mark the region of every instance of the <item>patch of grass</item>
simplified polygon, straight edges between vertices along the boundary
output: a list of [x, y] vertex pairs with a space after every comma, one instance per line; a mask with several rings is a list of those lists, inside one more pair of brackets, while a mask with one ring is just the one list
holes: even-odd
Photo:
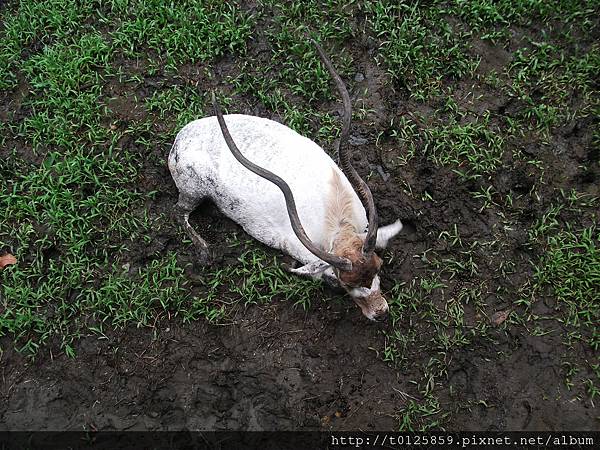
[[[207, 273], [207, 285], [211, 287], [208, 296], [240, 299], [245, 305], [271, 302], [276, 297], [294, 301], [294, 304], [306, 309], [310, 307], [311, 299], [322, 295], [321, 284], [310, 279], [297, 277], [285, 271], [274, 257], [270, 256], [263, 250], [255, 247], [244, 251], [239, 257], [236, 264], [216, 271]], [[236, 280], [233, 284], [230, 280]], [[227, 289], [223, 288], [228, 285]]]
[[[284, 123], [304, 136], [310, 136], [313, 140], [331, 142], [339, 133], [339, 119], [323, 111], [324, 107], [317, 103], [323, 100], [337, 100], [339, 96], [328, 72], [307, 36], [311, 35], [322, 45], [332, 61], [337, 71], [350, 88], [352, 57], [334, 44], [352, 36], [353, 13], [355, 9], [355, 1], [343, 3], [337, 0], [298, 2], [286, 2], [279, 0], [261, 0], [260, 4], [263, 9], [259, 15], [262, 20], [273, 20], [264, 32], [271, 49], [269, 58], [261, 56], [258, 61], [244, 61], [237, 70], [239, 75], [228, 79], [238, 93], [252, 96], [270, 110], [276, 112]], [[311, 28], [312, 23], [320, 23], [319, 29]]]
[[96, 242], [100, 244], [107, 242], [112, 238], [120, 238], [127, 234], [131, 228], [126, 222], [131, 219], [125, 212], [142, 199], [143, 195], [125, 187], [128, 181], [137, 175], [136, 167], [125, 159], [116, 158], [112, 150], [98, 155], [82, 149], [66, 155], [55, 152], [49, 152], [40, 167], [24, 164], [16, 158], [0, 163], [2, 193], [0, 199], [5, 215], [2, 229], [4, 236], [10, 236], [9, 230], [14, 226], [28, 229], [35, 224], [34, 228], [44, 228], [68, 247], [76, 245], [80, 250], [82, 246]]
[[126, 55], [131, 56], [145, 55], [148, 50], [163, 62], [166, 69], [175, 70], [182, 64], [205, 62], [229, 52], [244, 53], [246, 49], [246, 41], [250, 38], [253, 22], [252, 16], [241, 10], [239, 5], [233, 2], [208, 1], [204, 2], [182, 1], [171, 3], [155, 0], [116, 0], [111, 3], [110, 12], [118, 18], [118, 26], [110, 34], [114, 45]]
[[35, 44], [49, 45], [68, 36], [76, 35], [89, 28], [86, 23], [94, 13], [93, 1], [82, 3], [75, 0], [50, 0], [43, 2], [32, 0], [24, 0], [19, 2], [16, 14], [12, 11], [7, 11], [3, 18], [4, 34], [8, 41], [21, 44], [22, 48]]
[[101, 142], [107, 140], [107, 128], [100, 126], [100, 119], [105, 112], [99, 102], [102, 78], [109, 75], [107, 67], [111, 54], [111, 48], [100, 34], [90, 33], [67, 43], [59, 43], [46, 47], [42, 53], [34, 55], [22, 64], [22, 70], [35, 94], [26, 100], [25, 105], [31, 108], [31, 115], [25, 118], [19, 129], [19, 134], [32, 142], [33, 146], [48, 145], [71, 149], [84, 142], [93, 143]]
[[[130, 275], [121, 267], [111, 263], [115, 255], [91, 255], [85, 259], [79, 255], [63, 254], [55, 258], [48, 258], [43, 249], [32, 266], [12, 268], [3, 276], [5, 285], [1, 300], [2, 312], [0, 316], [0, 335], [12, 335], [18, 345], [18, 351], [33, 355], [49, 338], [60, 337], [62, 349], [72, 356], [72, 340], [90, 332], [101, 333], [107, 327], [119, 327], [132, 324], [139, 326], [151, 326], [165, 312], [177, 312], [189, 295], [182, 285], [182, 269], [177, 268], [175, 254], [165, 255]], [[96, 278], [102, 274], [101, 282]]]
[[339, 0], [282, 2], [278, 0], [263, 0], [263, 5], [272, 8], [275, 19], [275, 31], [267, 34], [273, 43], [273, 65], [278, 67], [273, 70], [280, 86], [286, 86], [292, 94], [299, 95], [311, 102], [318, 99], [332, 99], [337, 97], [337, 91], [331, 87], [331, 77], [321, 61], [314, 47], [306, 36], [311, 33], [310, 25], [319, 23], [317, 40], [321, 42], [340, 75], [345, 78], [352, 61], [349, 55], [342, 54], [329, 48], [331, 41], [342, 41], [351, 36], [355, 1], [343, 2]]
[[35, 48], [34, 52], [38, 51], [47, 46], [63, 40], [66, 36], [74, 37], [81, 33], [85, 23], [92, 15], [92, 2], [83, 3], [72, 0], [50, 0], [46, 2], [40, 2], [33, 0], [19, 1], [17, 11], [11, 11], [7, 6], [3, 16], [3, 30], [0, 31], [0, 89], [14, 88], [17, 84], [17, 76], [24, 54], [32, 51], [31, 47]]
[[[304, 2], [296, 0], [289, 1], [275, 0], [258, 0], [263, 7], [272, 8], [275, 23], [282, 33], [286, 30], [294, 30], [298, 32], [310, 32], [312, 24], [320, 24], [315, 28], [322, 40], [342, 40], [354, 35], [352, 26], [355, 21], [355, 13], [361, 2], [354, 0], [345, 1], [339, 0], [309, 0]], [[297, 39], [283, 39], [290, 43]], [[298, 35], [297, 37], [303, 37], [303, 35]]]
[[486, 0], [459, 0], [448, 10], [460, 17], [476, 30], [486, 30], [504, 28], [513, 25], [529, 25], [535, 20], [547, 21], [551, 19], [557, 19], [569, 23], [582, 18], [591, 19], [595, 4], [592, 0], [582, 1], [562, 0], [551, 3], [541, 0], [502, 0], [498, 1]]
[[[597, 325], [600, 318], [600, 283], [600, 234], [594, 219], [591, 225], [583, 226], [565, 218], [576, 216], [586, 218], [586, 211], [597, 209], [598, 198], [572, 191], [560, 191], [560, 201], [549, 206], [529, 231], [528, 245], [538, 256], [532, 261], [532, 277], [518, 290], [519, 300], [515, 303], [525, 307], [525, 313], [517, 319], [535, 334], [540, 335], [551, 332], [559, 332], [566, 348], [573, 350], [582, 345], [592, 352], [591, 361], [586, 357], [584, 363], [575, 359], [575, 354], [570, 352], [563, 355], [563, 366], [567, 366], [566, 385], [571, 391], [575, 387], [579, 388], [578, 398], [588, 397], [592, 403], [600, 384], [600, 380], [595, 377], [595, 368], [594, 354], [600, 350], [600, 336]], [[532, 312], [540, 301], [553, 309], [542, 317]]]
[[190, 122], [205, 116], [204, 112], [207, 99], [206, 93], [200, 91], [199, 87], [185, 86], [172, 86], [163, 90], [159, 90], [145, 100], [145, 104], [148, 110], [153, 113], [162, 121], [168, 121], [171, 129], [178, 130]]
[[[121, 267], [113, 267], [101, 284], [97, 289], [86, 290], [79, 298], [75, 298], [75, 304], [73, 308], [76, 315], [78, 309], [90, 311], [92, 319], [99, 322], [99, 326], [107, 324], [113, 327], [120, 327], [132, 324], [138, 326], [147, 326], [152, 324], [160, 314], [171, 312], [176, 315], [186, 310], [190, 295], [185, 285], [183, 269], [178, 265], [175, 252], [170, 252], [155, 259], [132, 274], [128, 273], [128, 262]], [[77, 305], [78, 299], [82, 305]]]
[[382, 360], [390, 363], [399, 368], [406, 367], [410, 360], [411, 350], [417, 344], [417, 338], [416, 331], [412, 330], [407, 331], [396, 329], [390, 332], [384, 332], [385, 338], [384, 346], [380, 356], [381, 356]]
[[214, 268], [207, 268], [202, 275], [202, 291], [191, 300], [189, 306], [184, 308], [182, 313], [185, 321], [193, 321], [204, 318], [211, 323], [226, 323], [231, 320], [236, 305], [240, 304], [244, 307], [253, 304], [266, 304], [278, 299], [293, 302], [293, 306], [309, 309], [314, 298], [324, 298], [321, 283], [305, 278], [299, 278], [285, 271], [275, 257], [271, 256], [251, 242], [241, 243], [234, 238], [228, 242], [230, 246], [241, 247], [245, 248], [237, 259], [235, 263], [227, 266]]
[[82, 311], [75, 300], [88, 290], [95, 291], [98, 287], [96, 277], [102, 275], [115, 255], [125, 250], [124, 244], [115, 244], [140, 235], [149, 228], [148, 218], [141, 212], [134, 212], [145, 195], [131, 190], [129, 180], [137, 175], [136, 168], [126, 159], [116, 157], [112, 150], [105, 153], [94, 153], [80, 149], [66, 154], [50, 152], [39, 167], [24, 162], [13, 153], [13, 157], [0, 163], [0, 207], [5, 213], [0, 221], [0, 245], [15, 250], [19, 265], [2, 274], [4, 295], [0, 334], [11, 332], [19, 342], [26, 338], [28, 350], [32, 350], [54, 332], [66, 337], [77, 330], [75, 322], [64, 329], [69, 320]]
[[437, 165], [453, 167], [462, 178], [477, 177], [492, 173], [500, 167], [505, 147], [503, 136], [490, 124], [490, 114], [485, 114], [466, 123], [454, 118], [447, 120], [440, 118], [436, 120], [414, 119], [407, 117], [401, 117], [398, 123], [393, 124], [390, 134], [391, 138], [397, 140], [405, 151], [399, 164], [407, 164], [415, 157], [425, 157]]
[[437, 417], [441, 413], [441, 408], [438, 400], [434, 397], [430, 397], [422, 401], [417, 401], [413, 399], [408, 400], [407, 405], [399, 410], [397, 414], [398, 426], [398, 431], [403, 432], [425, 431], [435, 429], [440, 429], [440, 423]]
[[540, 261], [535, 267], [533, 280], [534, 296], [550, 295], [557, 300], [555, 308], [562, 322], [569, 327], [573, 327], [579, 331], [578, 338], [585, 342], [595, 351], [600, 350], [600, 334], [597, 328], [600, 318], [600, 233], [596, 226], [592, 226], [576, 232], [568, 228], [552, 235], [548, 236], [544, 251]]
[[431, 357], [422, 368], [422, 379], [413, 382], [417, 387], [420, 398], [407, 398], [406, 405], [399, 409], [396, 416], [399, 423], [399, 430], [404, 432], [425, 431], [435, 429], [443, 429], [443, 424], [449, 414], [443, 410], [437, 395], [436, 394], [436, 387], [439, 381], [447, 376], [445, 369], [446, 365], [436, 357]]
[[[448, 284], [441, 280], [436, 272], [427, 277], [423, 277], [418, 284], [413, 280], [410, 284], [401, 283], [394, 286], [389, 301], [392, 326], [391, 331], [384, 331], [385, 345], [381, 357], [399, 367], [405, 367], [406, 361], [414, 361], [415, 356], [426, 349], [437, 351], [439, 355], [448, 355], [470, 344], [474, 336], [485, 336], [488, 326], [482, 313], [485, 306], [482, 302], [482, 295], [485, 290], [485, 283], [464, 285], [458, 282], [453, 289], [448, 290]], [[469, 318], [464, 317], [468, 309]]]
[[547, 42], [532, 42], [530, 47], [518, 49], [507, 71], [512, 80], [509, 94], [520, 99], [524, 105], [514, 116], [525, 128], [547, 130], [573, 120], [591, 115], [598, 106], [598, 88], [596, 80], [600, 71], [600, 46], [594, 44], [588, 49], [580, 49], [573, 54]]
[[423, 100], [441, 93], [442, 81], [447, 77], [458, 79], [474, 73], [479, 61], [468, 56], [466, 44], [466, 35], [458, 28], [453, 26], [444, 18], [441, 10], [437, 5], [425, 6], [418, 2], [400, 2], [379, 0], [364, 3], [364, 11], [367, 16], [368, 29], [380, 40], [378, 61], [386, 66], [395, 83], [407, 89], [412, 97]]

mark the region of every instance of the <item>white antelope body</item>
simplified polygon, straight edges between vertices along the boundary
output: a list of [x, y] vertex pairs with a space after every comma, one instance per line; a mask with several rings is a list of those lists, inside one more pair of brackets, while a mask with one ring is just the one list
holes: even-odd
[[[247, 233], [266, 245], [279, 249], [301, 262], [304, 266], [290, 270], [295, 273], [337, 282], [348, 291], [369, 319], [379, 319], [387, 314], [388, 306], [380, 291], [378, 271], [382, 263], [372, 249], [365, 249], [369, 240], [372, 247], [381, 248], [403, 228], [400, 221], [378, 229], [373, 205], [369, 208], [375, 222], [371, 227], [363, 202], [347, 177], [321, 147], [286, 126], [271, 120], [254, 116], [235, 114], [223, 116], [213, 99], [217, 117], [208, 117], [190, 122], [178, 133], [168, 159], [169, 169], [179, 191], [178, 207], [182, 213], [183, 224], [196, 245], [207, 254], [208, 245], [189, 225], [189, 214], [204, 200], [209, 199], [228, 217], [242, 226]], [[319, 46], [315, 44], [332, 75], [337, 76]], [[371, 238], [365, 234], [368, 228], [372, 229]], [[288, 198], [281, 194], [289, 189]], [[340, 161], [344, 155], [340, 146]]]
[[[284, 198], [280, 190], [271, 182], [249, 171], [236, 160], [223, 139], [216, 117], [208, 117], [190, 123], [179, 132], [169, 158], [169, 167], [184, 202], [194, 207], [203, 199], [211, 199], [220, 211], [243, 227], [247, 233], [268, 246], [280, 249], [305, 264], [319, 260], [300, 241], [292, 230]], [[287, 127], [272, 120], [246, 115], [226, 115], [225, 120], [235, 142], [242, 148], [247, 158], [283, 178], [293, 191], [300, 220], [311, 240], [322, 248], [330, 250], [336, 230], [331, 228], [337, 213], [343, 213], [357, 231], [366, 231], [367, 219], [364, 208], [349, 182], [334, 162], [318, 145]]]

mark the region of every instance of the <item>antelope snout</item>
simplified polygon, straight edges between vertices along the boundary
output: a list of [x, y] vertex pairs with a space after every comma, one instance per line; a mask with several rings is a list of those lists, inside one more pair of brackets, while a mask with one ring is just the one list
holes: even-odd
[[384, 309], [377, 311], [376, 316], [370, 320], [372, 320], [378, 322], [385, 322], [388, 320], [389, 316], [389, 308], [386, 302], [386, 306], [385, 309]]
[[354, 300], [361, 309], [362, 312], [365, 317], [372, 321], [381, 322], [387, 319], [389, 312], [389, 307], [387, 302], [380, 292], [376, 292], [366, 297], [360, 298], [355, 297]]

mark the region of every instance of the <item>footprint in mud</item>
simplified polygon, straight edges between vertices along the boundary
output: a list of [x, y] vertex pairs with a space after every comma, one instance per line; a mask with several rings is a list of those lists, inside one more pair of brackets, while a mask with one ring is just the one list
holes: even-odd
[[193, 423], [202, 424], [201, 429], [240, 429], [256, 431], [271, 430], [281, 428], [294, 427], [285, 401], [287, 397], [280, 387], [272, 377], [265, 374], [255, 374], [251, 376], [230, 370], [226, 375], [227, 383], [218, 382], [219, 374], [214, 374], [210, 377], [217, 382], [198, 386], [193, 399]]
[[463, 393], [468, 391], [468, 375], [464, 369], [456, 369], [452, 374], [449, 379], [449, 385], [454, 392], [463, 392]]
[[524, 411], [525, 415], [523, 422], [521, 426], [521, 429], [526, 430], [530, 423], [532, 418], [532, 408], [530, 404], [527, 400], [525, 400], [521, 402], [521, 410]]
[[410, 242], [414, 242], [418, 239], [417, 233], [417, 229], [414, 223], [411, 219], [401, 219], [403, 226], [400, 236], [406, 241]]

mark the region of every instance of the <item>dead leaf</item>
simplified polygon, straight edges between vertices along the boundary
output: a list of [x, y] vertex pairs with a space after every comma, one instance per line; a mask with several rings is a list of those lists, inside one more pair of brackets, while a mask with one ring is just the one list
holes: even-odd
[[16, 259], [12, 254], [8, 253], [7, 254], [0, 256], [0, 270], [4, 268], [5, 266], [9, 265], [13, 265], [17, 263]]
[[512, 309], [508, 309], [503, 311], [498, 311], [492, 315], [491, 320], [492, 324], [496, 326], [498, 326], [502, 324], [508, 317], [512, 311]]

